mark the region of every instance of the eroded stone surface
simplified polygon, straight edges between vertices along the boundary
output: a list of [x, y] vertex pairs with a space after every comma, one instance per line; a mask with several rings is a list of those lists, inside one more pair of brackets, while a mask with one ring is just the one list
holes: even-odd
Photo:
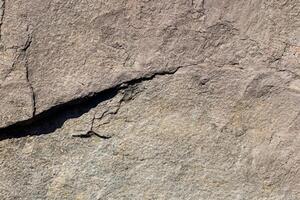
[[[259, 72], [239, 70], [233, 68], [221, 69], [211, 66], [197, 66], [195, 67], [183, 68], [173, 75], [156, 76], [154, 79], [137, 84], [120, 91], [114, 98], [103, 102], [80, 117], [66, 121], [63, 126], [51, 134], [1, 141], [1, 183], [1, 197], [5, 199], [171, 199], [283, 199], [297, 200], [299, 196], [299, 130], [300, 96], [287, 89], [292, 78], [285, 72]], [[109, 140], [94, 135], [86, 138], [74, 137], [74, 135], [83, 134], [91, 129], [101, 136], [109, 136]]]
[[[284, 2], [259, 0], [251, 1], [228, 0], [224, 1], [185, 0], [167, 1], [118, 0], [106, 2], [97, 0], [87, 1], [62, 0], [52, 1], [47, 0], [13, 1], [6, 0], [2, 5], [1, 13], [5, 13], [1, 19], [1, 68], [14, 71], [13, 63], [18, 61], [20, 50], [26, 48], [26, 59], [28, 71], [28, 79], [35, 95], [35, 108], [37, 114], [47, 110], [54, 106], [104, 90], [120, 83], [152, 73], [180, 66], [205, 62], [220, 66], [233, 65], [239, 68], [249, 68], [258, 69], [271, 67], [282, 70], [289, 70], [299, 75], [299, 56], [294, 53], [299, 46], [299, 25], [298, 14], [300, 9], [297, 0]], [[1, 123], [0, 127], [32, 117], [18, 111], [18, 105], [12, 104], [9, 111], [18, 113], [13, 119], [6, 119], [7, 112], [0, 112]], [[17, 50], [10, 57], [5, 56], [12, 49]], [[12, 82], [20, 82], [21, 77], [15, 76]], [[7, 70], [3, 70], [0, 77], [6, 76]], [[19, 93], [28, 96], [24, 90], [19, 90]], [[8, 80], [2, 78], [1, 82], [5, 85]], [[3, 93], [8, 92], [5, 87], [1, 87]], [[29, 103], [23, 106], [29, 108], [33, 105]], [[0, 104], [7, 104], [2, 99]], [[12, 101], [16, 98], [11, 96]]]
[[300, 53], [300, 23], [299, 19], [300, 5], [297, 0], [249, 0], [244, 1], [236, 0], [172, 0], [161, 1], [155, 0], [26, 0], [0, 0], [0, 199], [192, 199], [220, 199], [298, 200], [300, 196], [300, 176], [299, 172], [300, 154], [299, 144], [300, 118]]

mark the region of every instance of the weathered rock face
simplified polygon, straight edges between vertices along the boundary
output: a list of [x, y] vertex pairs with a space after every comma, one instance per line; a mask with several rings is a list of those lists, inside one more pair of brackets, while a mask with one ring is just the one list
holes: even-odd
[[88, 1], [58, 0], [52, 1], [46, 0], [0, 0], [0, 199], [231, 199], [255, 199], [296, 200], [300, 198], [300, 141], [299, 137], [300, 127], [300, 4], [298, 0], [277, 1], [263, 0], [248, 1], [230, 0], [193, 0], [160, 1], [152, 0], [92, 0]]

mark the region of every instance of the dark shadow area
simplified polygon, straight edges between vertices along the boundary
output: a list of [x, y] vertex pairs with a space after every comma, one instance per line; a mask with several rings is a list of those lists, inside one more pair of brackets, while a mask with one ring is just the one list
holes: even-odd
[[41, 113], [28, 120], [23, 121], [15, 123], [12, 125], [5, 128], [0, 129], [0, 141], [7, 139], [47, 134], [51, 133], [58, 129], [62, 127], [65, 121], [69, 119], [77, 118], [81, 116], [97, 106], [100, 103], [113, 98], [117, 95], [120, 90], [127, 88], [131, 85], [134, 85], [152, 79], [158, 75], [170, 75], [176, 73], [177, 70], [184, 66], [181, 66], [170, 70], [162, 71], [150, 74], [146, 74], [142, 77], [125, 82], [114, 87], [101, 92], [92, 94], [83, 98], [76, 99], [53, 107], [48, 110]]
[[64, 104], [53, 107], [48, 110], [37, 115], [33, 118], [28, 120], [16, 123], [6, 128], [0, 129], [0, 141], [7, 139], [38, 135], [48, 134], [53, 132], [57, 129], [63, 126], [64, 122], [68, 120], [68, 119], [77, 118], [88, 112], [93, 108], [94, 108], [100, 103], [110, 99], [116, 96], [118, 92], [119, 88], [113, 88], [84, 98], [74, 100]]

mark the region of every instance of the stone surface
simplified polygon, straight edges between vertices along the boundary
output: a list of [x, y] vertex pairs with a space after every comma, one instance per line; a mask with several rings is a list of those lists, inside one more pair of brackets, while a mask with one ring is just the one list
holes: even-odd
[[47, 0], [0, 0], [0, 199], [196, 199], [222, 199], [296, 200], [300, 198], [300, 148], [299, 144], [300, 118], [300, 3], [296, 0], [256, 0], [252, 1], [226, 0], [178, 0], [174, 1], [142, 0], [57, 0], [53, 1]]
[[[196, 66], [181, 69], [172, 75], [157, 76], [151, 80], [135, 84], [119, 91], [114, 98], [101, 102], [95, 107], [76, 118], [66, 120], [63, 126], [50, 134], [30, 137], [3, 140], [0, 147], [1, 151], [1, 199], [277, 199], [299, 199], [299, 146], [300, 94], [289, 88], [289, 83], [293, 78], [285, 72], [276, 73], [268, 71], [258, 72], [228, 68]], [[58, 115], [54, 120], [42, 123], [28, 131], [28, 134], [37, 131], [49, 129], [49, 122], [53, 126], [61, 120]], [[97, 134], [87, 138], [74, 136], [83, 135], [92, 129]]]
[[[271, 67], [282, 70], [289, 70], [299, 75], [299, 15], [300, 6], [298, 1], [269, 1], [259, 0], [251, 1], [227, 0], [221, 2], [217, 0], [209, 1], [200, 0], [152, 1], [123, 0], [105, 1], [94, 0], [88, 1], [61, 0], [53, 1], [45, 0], [16, 1], [1, 0], [1, 48], [0, 53], [1, 63], [0, 80], [2, 93], [8, 93], [7, 85], [18, 85], [21, 81], [25, 87], [13, 92], [23, 95], [25, 110], [36, 110], [32, 113], [24, 112], [17, 103], [12, 103], [8, 110], [1, 111], [0, 116], [1, 122], [0, 127], [5, 127], [13, 123], [26, 120], [53, 107], [115, 86], [123, 82], [157, 72], [163, 71], [181, 66], [205, 62], [220, 66], [231, 65], [238, 67], [255, 69], [260, 68]], [[10, 101], [17, 101], [18, 97], [12, 96], [7, 99], [0, 100], [0, 104], [4, 106]], [[20, 62], [24, 63], [17, 69], [15, 64]], [[8, 117], [10, 113], [18, 113], [14, 116]], [[27, 79], [20, 75], [26, 72]]]

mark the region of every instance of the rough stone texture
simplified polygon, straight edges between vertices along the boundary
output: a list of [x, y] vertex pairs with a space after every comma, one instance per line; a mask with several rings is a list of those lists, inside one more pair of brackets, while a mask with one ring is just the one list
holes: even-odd
[[205, 0], [109, 0], [26, 0], [0, 0], [0, 199], [196, 199], [222, 199], [300, 200], [300, 139], [300, 4], [299, 0]]
[[[59, 0], [55, 1], [35, 0], [26, 1], [16, 0], [2, 0], [1, 39], [1, 85], [1, 92], [7, 93], [11, 92], [10, 85], [17, 89], [13, 93], [23, 96], [22, 106], [17, 103], [10, 103], [10, 101], [19, 102], [18, 97], [13, 95], [0, 101], [3, 106], [10, 104], [10, 107], [0, 112], [1, 123], [0, 127], [5, 127], [19, 121], [24, 121], [54, 106], [98, 92], [117, 85], [123, 82], [149, 74], [192, 64], [206, 62], [221, 66], [229, 64], [238, 67], [255, 69], [264, 67], [285, 68], [299, 74], [299, 59], [295, 58], [299, 53], [299, 12], [300, 8], [299, 1], [265, 1], [261, 0], [251, 1], [230, 0], [222, 1], [217, 0], [205, 1], [186, 0], [166, 1], [155, 0], [151, 1], [121, 0], [105, 1], [93, 0], [89, 1]], [[15, 67], [16, 63], [22, 63], [20, 67]], [[22, 83], [23, 87], [14, 86]], [[13, 117], [10, 113], [17, 113]]]

